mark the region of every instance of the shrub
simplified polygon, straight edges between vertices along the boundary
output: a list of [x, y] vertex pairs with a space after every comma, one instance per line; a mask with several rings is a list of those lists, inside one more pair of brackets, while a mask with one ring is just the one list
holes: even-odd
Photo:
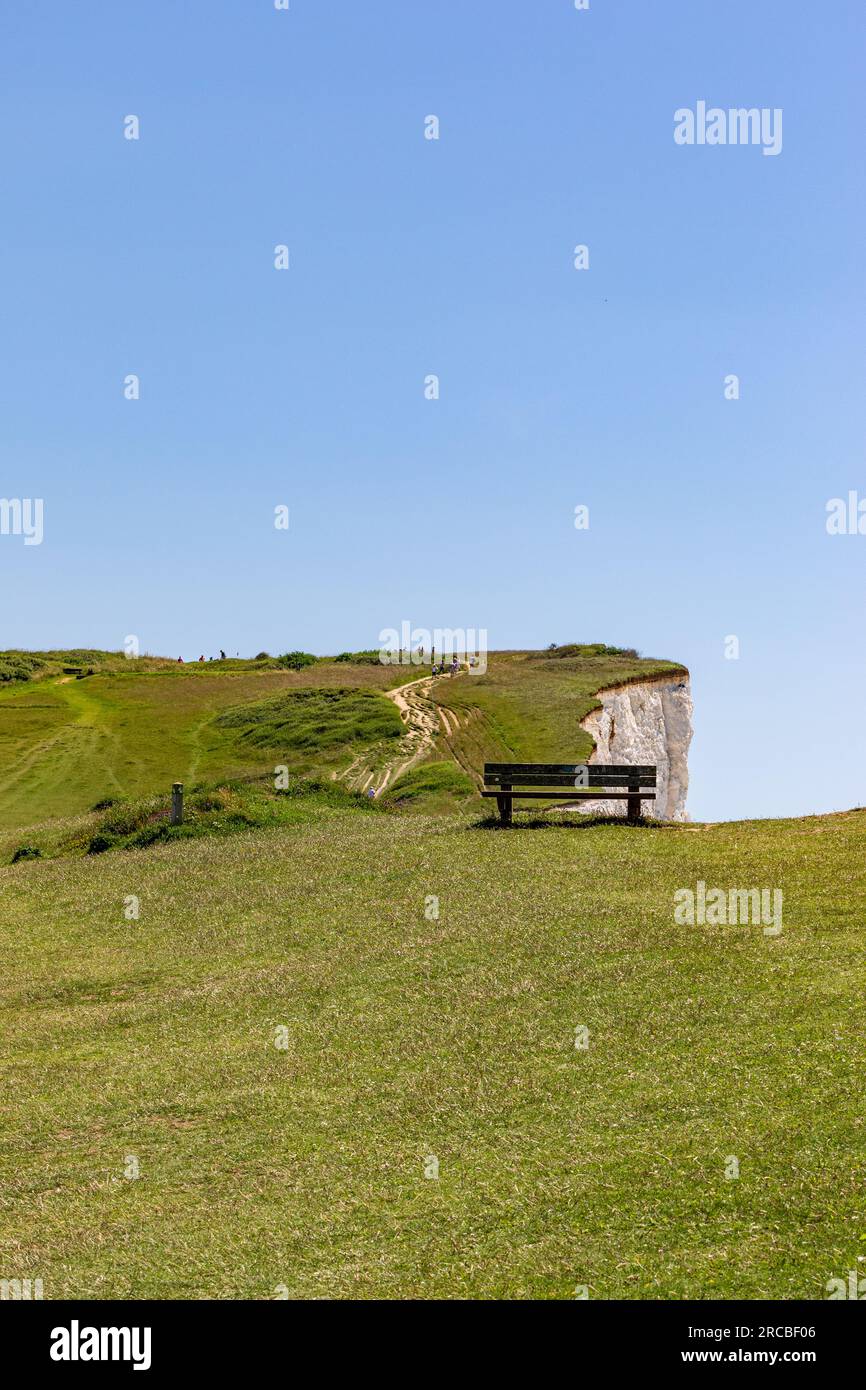
[[309, 653], [298, 651], [286, 653], [276, 658], [276, 664], [280, 667], [294, 670], [298, 670], [316, 663], [317, 657]]
[[51, 667], [81, 667], [81, 674], [93, 675], [96, 667], [102, 665], [108, 657], [120, 655], [86, 649], [80, 650], [35, 652], [12, 649], [0, 652], [0, 682], [27, 681], [36, 676], [50, 673]]
[[126, 849], [145, 848], [159, 842], [193, 837], [197, 833], [196, 828], [187, 822], [180, 825], [172, 825], [167, 821], [163, 821], [158, 824], [147, 825], [128, 838], [125, 842]]
[[201, 813], [226, 810], [230, 807], [232, 800], [232, 792], [228, 787], [222, 786], [209, 789], [193, 794], [188, 803], [190, 809]]
[[90, 839], [87, 849], [87, 853], [91, 855], [99, 854], [105, 852], [113, 847], [116, 843], [116, 839], [113, 835], [97, 834]]
[[297, 773], [289, 776], [287, 786], [276, 789], [275, 796], [280, 797], [296, 797], [309, 795], [331, 790], [344, 790], [335, 786], [334, 782], [326, 783], [320, 778]]
[[4, 682], [29, 680], [34, 672], [40, 669], [45, 664], [36, 657], [24, 653], [14, 652], [2, 652], [0, 656], [0, 681]]
[[578, 657], [616, 656], [637, 659], [639, 655], [634, 648], [621, 648], [600, 643], [588, 643], [582, 644], [572, 643], [561, 646], [550, 645], [542, 655], [559, 659]]
[[380, 664], [380, 654], [378, 650], [364, 650], [366, 651], [348, 652], [343, 652], [335, 657], [335, 662], [358, 664]]
[[112, 805], [103, 816], [99, 824], [98, 832], [113, 838], [122, 837], [132, 833], [151, 821], [164, 818], [168, 814], [166, 806], [155, 798], [139, 801], [119, 801]]
[[12, 857], [12, 863], [30, 859], [37, 859], [42, 857], [42, 852], [40, 848], [29, 844], [25, 844], [16, 849]]

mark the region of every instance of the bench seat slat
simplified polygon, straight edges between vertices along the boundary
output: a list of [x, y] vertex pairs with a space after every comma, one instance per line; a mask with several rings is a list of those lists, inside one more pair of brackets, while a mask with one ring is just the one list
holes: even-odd
[[[571, 772], [567, 774], [524, 774], [520, 773], [498, 774], [486, 774], [484, 783], [494, 786], [509, 784], [513, 786], [575, 786], [576, 775]], [[594, 787], [608, 786], [626, 788], [630, 786], [641, 786], [656, 787], [656, 773], [646, 775], [612, 776], [596, 774], [590, 767], [588, 778], [579, 785]]]
[[642, 775], [656, 772], [656, 765], [621, 765], [579, 762], [561, 763], [497, 763], [489, 762], [484, 764], [485, 777], [493, 773], [505, 774], [512, 773], [555, 773], [576, 775], [577, 770], [587, 766], [590, 771], [601, 771], [616, 775]]

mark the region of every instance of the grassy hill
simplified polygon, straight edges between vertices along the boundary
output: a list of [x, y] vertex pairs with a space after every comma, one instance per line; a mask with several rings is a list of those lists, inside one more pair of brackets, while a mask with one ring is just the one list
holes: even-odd
[[[789, 822], [643, 828], [591, 823], [502, 832], [481, 827], [476, 816], [416, 817], [297, 798], [294, 823], [92, 857], [24, 863], [0, 869], [5, 1056], [0, 1157], [0, 1267], [5, 1277], [43, 1277], [46, 1297], [274, 1297], [279, 1285], [304, 1298], [571, 1298], [585, 1284], [594, 1298], [824, 1298], [827, 1279], [846, 1275], [866, 1249], [862, 1090], [866, 812]], [[699, 881], [784, 889], [784, 930], [775, 938], [756, 927], [681, 926], [674, 921], [674, 892]], [[579, 1027], [590, 1030], [587, 1050], [574, 1047]], [[740, 1178], [727, 1180], [730, 1156], [738, 1157]]]
[[[187, 665], [94, 652], [0, 655], [0, 940], [6, 1065], [0, 1079], [0, 1268], [5, 1278], [43, 1278], [46, 1297], [332, 1298], [570, 1298], [585, 1285], [593, 1298], [818, 1298], [866, 1252], [861, 1094], [865, 811], [789, 822], [631, 827], [588, 818], [524, 819], [520, 830], [499, 831], [466, 794], [486, 757], [582, 758], [591, 750], [579, 724], [604, 686], [684, 669], [599, 645], [492, 654], [486, 675], [437, 678], [399, 696], [420, 700], [430, 729], [422, 753], [373, 803], [361, 796], [366, 768], [409, 739], [389, 691], [424, 674], [370, 659], [261, 659]], [[753, 926], [679, 925], [674, 894], [697, 883], [783, 890], [782, 935]], [[183, 826], [166, 823], [168, 787], [177, 778], [188, 785]], [[290, 768], [289, 785], [275, 788], [274, 765]]]
[[584, 760], [594, 748], [591, 736], [580, 728], [580, 721], [599, 703], [595, 692], [606, 687], [665, 675], [688, 674], [681, 665], [590, 647], [564, 647], [554, 652], [502, 652], [493, 654], [486, 673], [459, 680], [444, 679], [436, 686], [435, 699], [446, 712], [446, 730], [442, 740], [449, 754], [468, 770], [481, 769], [485, 760], [549, 761]]
[[[385, 757], [388, 739], [399, 733], [394, 707], [381, 693], [429, 674], [429, 667], [383, 666], [369, 652], [354, 659], [318, 659], [298, 670], [279, 665], [276, 658], [183, 664], [149, 656], [128, 662], [119, 652], [0, 653], [0, 671], [15, 664], [21, 678], [0, 679], [0, 831], [82, 814], [105, 797], [134, 798], [166, 793], [175, 780], [190, 786], [243, 777], [264, 778], [282, 761], [295, 771], [331, 775], [350, 765], [361, 743], [381, 744]], [[426, 759], [446, 766], [440, 774], [415, 775], [408, 790], [415, 797], [450, 789], [456, 763], [471, 780], [488, 757], [584, 758], [592, 746], [578, 722], [596, 702], [595, 691], [609, 684], [683, 669], [594, 645], [545, 653], [519, 652], [491, 653], [487, 674], [439, 678], [429, 694], [440, 713], [440, 732]], [[70, 666], [94, 671], [82, 680], [63, 671]]]
[[[0, 793], [0, 829], [82, 813], [106, 796], [139, 796], [164, 791], [176, 780], [191, 784], [222, 778], [265, 775], [275, 765], [271, 751], [282, 752], [293, 766], [320, 767], [340, 761], [333, 741], [324, 760], [309, 750], [300, 758], [290, 744], [265, 751], [239, 736], [242, 730], [218, 719], [229, 711], [296, 691], [347, 689], [373, 692], [393, 687], [418, 673], [375, 664], [320, 661], [301, 670], [279, 668], [270, 660], [179, 664], [148, 659], [130, 662], [107, 653], [105, 662], [84, 680], [58, 674], [62, 660], [42, 678], [0, 684], [0, 762], [4, 771]], [[388, 720], [393, 710], [383, 699], [381, 719]], [[346, 758], [356, 737], [347, 738]]]

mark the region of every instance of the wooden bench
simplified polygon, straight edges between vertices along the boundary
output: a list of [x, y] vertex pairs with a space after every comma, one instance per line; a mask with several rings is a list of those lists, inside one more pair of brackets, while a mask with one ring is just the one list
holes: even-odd
[[483, 797], [496, 797], [502, 825], [511, 825], [513, 804], [515, 798], [576, 801], [580, 799], [627, 801], [627, 818], [631, 823], [639, 820], [641, 800], [655, 800], [656, 766], [644, 765], [509, 763], [485, 763]]

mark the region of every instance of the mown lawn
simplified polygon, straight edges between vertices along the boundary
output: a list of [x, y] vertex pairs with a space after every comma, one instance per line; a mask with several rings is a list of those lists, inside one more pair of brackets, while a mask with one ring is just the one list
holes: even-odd
[[[46, 1297], [274, 1298], [281, 1287], [297, 1298], [572, 1298], [582, 1284], [593, 1298], [824, 1298], [827, 1279], [844, 1276], [866, 1252], [864, 1117], [865, 812], [821, 819], [708, 827], [551, 826], [500, 832], [466, 820], [323, 809], [307, 824], [78, 859], [25, 863], [0, 870], [4, 1058], [0, 1163], [0, 1277], [43, 1278]], [[759, 927], [676, 926], [672, 893], [701, 879], [711, 885], [782, 887], [785, 929], [773, 939]], [[128, 895], [141, 899], [138, 921], [123, 916]], [[439, 920], [424, 917], [431, 895], [439, 896]], [[574, 1047], [579, 1026], [589, 1028], [588, 1050]], [[740, 1178], [725, 1179], [731, 1155], [739, 1159]]]

